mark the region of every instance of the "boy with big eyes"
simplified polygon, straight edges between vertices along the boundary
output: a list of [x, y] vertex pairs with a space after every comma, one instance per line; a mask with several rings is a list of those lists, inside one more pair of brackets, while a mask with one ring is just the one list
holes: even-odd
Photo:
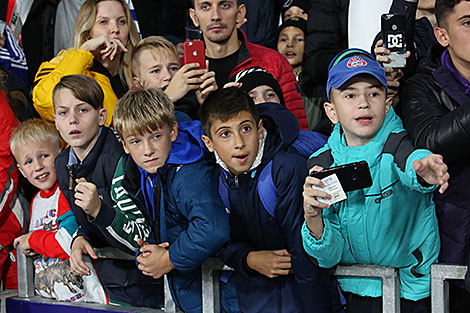
[[[299, 134], [299, 123], [283, 104], [277, 103], [262, 103], [255, 105], [252, 98], [240, 88], [228, 87], [211, 93], [201, 107], [201, 121], [204, 132], [203, 139], [209, 151], [213, 152], [219, 165], [219, 184], [225, 184], [227, 191], [227, 199], [230, 209], [230, 241], [221, 251], [220, 256], [224, 263], [235, 269], [237, 275], [231, 278], [236, 282], [239, 306], [242, 312], [333, 312], [332, 303], [336, 298], [330, 294], [330, 281], [328, 271], [318, 268], [309, 259], [302, 247], [300, 231], [303, 220], [301, 207], [302, 203], [302, 187], [304, 178], [307, 174], [306, 160], [291, 146]], [[261, 173], [270, 169], [277, 195], [272, 216], [268, 211], [261, 199], [258, 189]]]

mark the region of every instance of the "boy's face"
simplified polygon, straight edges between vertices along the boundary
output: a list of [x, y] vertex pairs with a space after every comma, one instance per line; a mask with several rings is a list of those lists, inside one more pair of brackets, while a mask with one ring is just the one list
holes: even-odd
[[96, 110], [89, 104], [76, 98], [69, 89], [61, 88], [55, 95], [54, 103], [55, 113], [54, 115], [56, 127], [62, 137], [73, 149], [79, 159], [83, 160], [91, 149], [98, 138], [100, 127], [104, 125], [107, 115], [106, 110], [103, 108]]
[[134, 85], [139, 86], [139, 84], [144, 88], [166, 88], [175, 74], [180, 68], [178, 57], [170, 51], [163, 49], [152, 48], [143, 50], [139, 55], [139, 65], [138, 76], [134, 77], [133, 78]]
[[284, 28], [279, 35], [277, 49], [280, 53], [286, 57], [289, 62], [293, 67], [302, 64], [304, 52], [304, 34], [302, 30], [298, 28], [293, 26], [289, 26]]
[[47, 192], [53, 187], [57, 180], [56, 173], [54, 165], [54, 161], [60, 150], [56, 143], [46, 140], [48, 141], [34, 142], [29, 142], [26, 144], [19, 146], [14, 153], [16, 159], [18, 163], [18, 167], [23, 176], [33, 185], [38, 188]]
[[275, 91], [269, 86], [265, 85], [261, 85], [251, 90], [248, 94], [253, 100], [255, 104], [267, 102], [281, 103], [280, 99]]
[[308, 12], [305, 12], [304, 10], [297, 6], [292, 6], [285, 12], [284, 17], [284, 21], [292, 17], [296, 17], [295, 16], [308, 20]]
[[225, 44], [237, 30], [237, 23], [241, 23], [245, 15], [245, 5], [243, 4], [237, 5], [237, 0], [194, 0], [194, 9], [190, 8], [190, 16], [196, 27], [200, 27], [203, 32], [204, 38], [209, 41], [218, 44]]
[[441, 27], [436, 27], [434, 31], [436, 37], [439, 43], [444, 47], [448, 47], [450, 55], [454, 64], [459, 72], [462, 70], [465, 71], [470, 67], [470, 2], [466, 1], [461, 1], [455, 5], [452, 12], [447, 17]]
[[386, 91], [384, 86], [379, 83], [376, 79], [370, 76], [364, 76], [360, 75], [352, 78], [348, 81], [339, 89], [332, 89], [330, 95], [331, 103], [326, 102], [324, 105], [326, 113], [330, 119], [334, 124], [341, 123], [348, 146], [359, 146], [364, 145], [372, 140], [383, 124], [385, 117], [389, 110], [390, 106], [386, 104]]
[[211, 138], [203, 134], [202, 138], [211, 153], [215, 150], [223, 162], [225, 163], [232, 174], [237, 175], [248, 171], [251, 167], [258, 153], [259, 145], [259, 139], [263, 138], [263, 132], [262, 121], [260, 120], [258, 126], [249, 111], [242, 111], [236, 116], [225, 122], [216, 119], [211, 126]]
[[172, 146], [172, 142], [176, 140], [178, 131], [178, 126], [176, 122], [173, 127], [165, 126], [163, 128], [156, 130], [147, 132], [143, 135], [124, 135], [122, 142], [125, 152], [131, 155], [132, 158], [136, 164], [149, 173], [156, 173], [158, 169], [164, 165], [168, 158]]

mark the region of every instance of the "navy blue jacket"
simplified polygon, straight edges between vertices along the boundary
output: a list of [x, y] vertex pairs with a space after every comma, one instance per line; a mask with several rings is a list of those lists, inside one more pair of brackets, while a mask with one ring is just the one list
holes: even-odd
[[[55, 160], [55, 166], [60, 187], [66, 197], [79, 225], [78, 235], [85, 237], [93, 247], [98, 248], [113, 246], [128, 252], [132, 252], [111, 236], [106, 229], [99, 224], [110, 224], [115, 214], [113, 207], [114, 203], [110, 194], [111, 183], [116, 166], [123, 152], [122, 146], [117, 140], [115, 134], [110, 128], [102, 127], [97, 141], [86, 157], [81, 163], [68, 166], [70, 147], [61, 153]], [[133, 305], [155, 307], [158, 303], [151, 299], [146, 294], [161, 287], [157, 281], [140, 273], [134, 262], [109, 259], [99, 259], [94, 261], [97, 272], [103, 285], [111, 300], [127, 303]], [[96, 185], [101, 201], [100, 211], [95, 220], [89, 216], [79, 207], [74, 202], [74, 189], [76, 185], [75, 178], [83, 178]], [[128, 288], [126, 293], [114, 293], [117, 287]]]
[[[201, 285], [200, 265], [225, 243], [229, 240], [229, 217], [217, 191], [217, 178], [214, 172], [214, 162], [208, 157], [209, 153], [201, 139], [202, 131], [199, 121], [179, 123], [178, 137], [173, 144], [166, 164], [157, 170], [158, 180], [162, 189], [160, 193], [154, 189], [154, 195], [155, 203], [159, 203], [159, 226], [152, 222], [154, 237], [158, 242], [170, 242], [169, 252], [171, 261], [176, 268], [168, 274], [171, 294], [176, 304], [186, 312], [202, 312]], [[135, 163], [131, 157], [127, 156], [126, 170], [122, 185], [140, 208], [144, 207], [143, 212], [150, 224], [152, 220], [144, 204], [141, 189], [141, 175]]]
[[[261, 163], [257, 168], [236, 177], [220, 168], [220, 175], [225, 179], [229, 189], [230, 211], [231, 241], [221, 250], [221, 257], [226, 264], [232, 267], [240, 274], [237, 278], [238, 294], [240, 309], [245, 312], [331, 312], [330, 299], [330, 285], [328, 271], [315, 266], [303, 250], [300, 231], [303, 220], [303, 206], [302, 187], [308, 172], [306, 159], [300, 155], [290, 146], [298, 136], [299, 125], [295, 117], [282, 105], [270, 103], [257, 105], [263, 124], [267, 131], [267, 136]], [[249, 252], [260, 250], [279, 250], [286, 249], [292, 256], [292, 268], [295, 274], [271, 279], [252, 270], [247, 266], [246, 259]], [[262, 205], [257, 189], [260, 171], [272, 160], [272, 176], [278, 195], [278, 201], [273, 218]]]

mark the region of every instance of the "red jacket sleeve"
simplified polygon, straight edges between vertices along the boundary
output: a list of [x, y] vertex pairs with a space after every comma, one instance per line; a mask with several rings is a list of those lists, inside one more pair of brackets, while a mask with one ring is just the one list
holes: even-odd
[[308, 130], [308, 122], [306, 116], [305, 110], [301, 95], [297, 89], [297, 82], [291, 66], [283, 56], [280, 62], [280, 75], [276, 77], [281, 87], [285, 101], [286, 106], [289, 110], [292, 113], [296, 116], [299, 121], [300, 127], [301, 129]]
[[2, 131], [2, 136], [0, 136], [0, 244], [4, 247], [12, 243], [14, 239], [21, 234], [22, 230], [21, 223], [22, 212], [16, 212], [12, 210], [11, 203], [17, 186], [18, 178], [18, 174], [14, 160], [10, 149], [9, 142], [12, 129], [18, 126], [18, 122], [9, 104], [5, 93], [0, 90], [0, 128]]
[[[31, 248], [36, 252], [46, 257], [53, 258], [59, 258], [63, 260], [68, 260], [69, 256], [58, 241], [56, 237], [58, 233], [63, 226], [62, 224], [67, 223], [66, 221], [59, 218], [71, 210], [65, 197], [61, 191], [59, 199], [58, 208], [58, 220], [59, 224], [58, 227], [59, 231], [56, 232], [43, 230], [37, 230], [33, 232], [29, 238], [28, 242]], [[69, 234], [65, 232], [60, 233], [66, 236]], [[74, 218], [73, 214], [68, 218]], [[70, 236], [70, 243], [71, 241], [71, 234]]]

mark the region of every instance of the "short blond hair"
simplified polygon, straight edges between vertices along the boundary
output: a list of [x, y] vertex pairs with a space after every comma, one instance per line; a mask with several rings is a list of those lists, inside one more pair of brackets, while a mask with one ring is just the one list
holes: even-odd
[[174, 113], [174, 107], [172, 101], [160, 90], [156, 88], [141, 90], [130, 90], [120, 99], [116, 105], [113, 115], [113, 122], [116, 130], [122, 139], [130, 135], [143, 135], [148, 132], [163, 128], [165, 126], [172, 128], [176, 121]]
[[162, 53], [162, 55], [165, 51], [168, 55], [173, 54], [179, 62], [178, 54], [175, 46], [168, 40], [161, 36], [150, 36], [143, 39], [134, 47], [131, 58], [131, 64], [132, 64], [131, 68], [132, 76], [135, 77], [139, 75], [140, 67], [140, 54], [144, 51], [148, 50], [155, 49]]
[[15, 156], [15, 151], [21, 146], [29, 144], [33, 142], [51, 142], [55, 144], [59, 151], [62, 147], [62, 143], [61, 138], [58, 132], [53, 124], [42, 119], [34, 118], [35, 119], [30, 119], [20, 123], [18, 127], [12, 130], [11, 136], [9, 142], [11, 151]]

